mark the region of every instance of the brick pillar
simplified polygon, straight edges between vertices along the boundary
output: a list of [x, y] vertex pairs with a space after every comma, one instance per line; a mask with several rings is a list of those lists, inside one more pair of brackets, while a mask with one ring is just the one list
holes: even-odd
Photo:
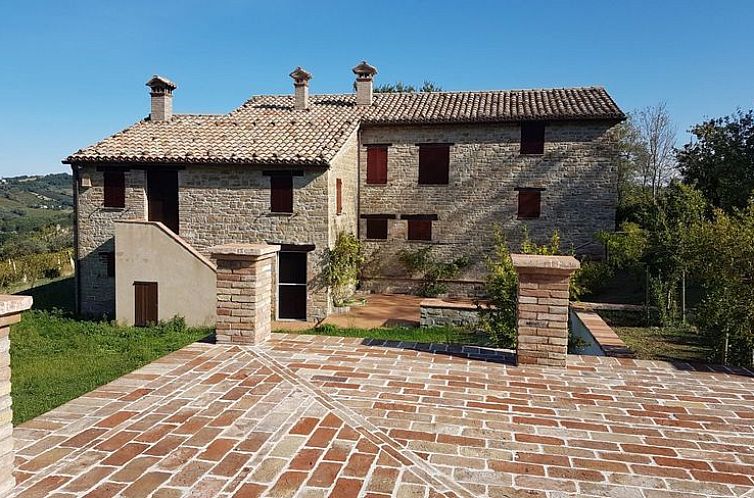
[[272, 272], [280, 246], [264, 244], [228, 244], [210, 248], [211, 254], [217, 265], [217, 313], [216, 332], [217, 342], [224, 344], [241, 344], [252, 345], [262, 343], [271, 336], [271, 320]]
[[32, 298], [28, 296], [16, 296], [0, 295], [0, 496], [9, 496], [16, 485], [13, 474], [14, 466], [14, 459], [12, 433], [13, 429], [12, 425], [11, 386], [10, 348], [10, 340], [9, 335], [10, 325], [19, 321], [21, 317], [21, 312], [29, 309], [32, 304]]
[[568, 332], [569, 281], [572, 273], [580, 267], [580, 262], [571, 256], [548, 256], [511, 254], [512, 260], [518, 276], [517, 317], [517, 363], [565, 367], [566, 363]]

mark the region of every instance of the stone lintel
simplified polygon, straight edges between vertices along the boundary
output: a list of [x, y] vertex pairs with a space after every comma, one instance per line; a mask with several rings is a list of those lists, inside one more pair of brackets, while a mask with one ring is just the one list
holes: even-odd
[[263, 259], [266, 257], [271, 257], [280, 250], [280, 246], [263, 243], [233, 243], [231, 244], [225, 244], [211, 247], [209, 251], [214, 259]]
[[20, 313], [29, 309], [30, 309], [33, 303], [33, 298], [30, 296], [4, 295], [0, 295], [0, 316], [5, 316]]
[[580, 262], [572, 256], [557, 256], [539, 255], [517, 254], [511, 254], [511, 258], [515, 269], [518, 273], [562, 273], [569, 274], [580, 268]]

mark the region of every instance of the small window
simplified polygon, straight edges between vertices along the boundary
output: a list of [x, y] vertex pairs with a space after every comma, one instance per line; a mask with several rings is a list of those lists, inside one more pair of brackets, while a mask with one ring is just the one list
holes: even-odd
[[387, 170], [388, 150], [388, 146], [368, 146], [367, 151], [367, 175], [366, 184], [387, 184]]
[[110, 170], [112, 171], [104, 171], [104, 207], [113, 208], [125, 208], [125, 171]]
[[419, 241], [432, 241], [432, 221], [428, 219], [408, 219], [408, 240]]
[[336, 214], [338, 215], [342, 214], [342, 181], [339, 177], [336, 181]]
[[540, 217], [541, 197], [541, 191], [529, 189], [521, 189], [518, 193], [518, 219], [532, 219]]
[[419, 146], [419, 171], [418, 184], [449, 184], [449, 155], [450, 147], [446, 144], [424, 144]]
[[545, 124], [542, 122], [521, 122], [521, 133], [520, 154], [544, 154], [545, 132]]
[[106, 265], [106, 274], [108, 278], [115, 278], [115, 252], [104, 252], [101, 253]]
[[388, 222], [387, 218], [367, 218], [366, 223], [366, 235], [367, 239], [373, 239], [386, 240], [388, 231]]
[[271, 212], [282, 213], [293, 213], [293, 176], [282, 174], [270, 176], [271, 192]]

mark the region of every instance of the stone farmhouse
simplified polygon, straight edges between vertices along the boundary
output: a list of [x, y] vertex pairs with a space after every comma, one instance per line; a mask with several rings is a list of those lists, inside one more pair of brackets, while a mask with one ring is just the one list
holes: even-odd
[[468, 92], [376, 93], [372, 87], [377, 70], [364, 61], [355, 67], [355, 92], [343, 94], [308, 94], [312, 75], [299, 67], [290, 74], [295, 83], [291, 95], [256, 95], [231, 112], [220, 115], [174, 114], [171, 105], [176, 84], [157, 75], [150, 80], [151, 110], [149, 117], [64, 159], [74, 174], [77, 307], [85, 315], [113, 315], [122, 322], [141, 324], [182, 314], [190, 324], [212, 324], [215, 319], [215, 267], [209, 248], [220, 244], [264, 242], [281, 246], [272, 271], [272, 318], [318, 320], [333, 311], [329, 290], [319, 282], [320, 259], [342, 231], [358, 235], [371, 260], [362, 285], [376, 291], [404, 291], [414, 284], [395, 259], [398, 250], [431, 244], [440, 259], [468, 255], [472, 262], [450, 286], [451, 293], [465, 295], [477, 293], [484, 274], [484, 259], [493, 244], [496, 225], [502, 229], [512, 245], [519, 241], [524, 225], [535, 240], [546, 238], [557, 228], [565, 244], [580, 254], [595, 254], [594, 232], [613, 229], [616, 200], [615, 152], [608, 131], [626, 117], [603, 87]]

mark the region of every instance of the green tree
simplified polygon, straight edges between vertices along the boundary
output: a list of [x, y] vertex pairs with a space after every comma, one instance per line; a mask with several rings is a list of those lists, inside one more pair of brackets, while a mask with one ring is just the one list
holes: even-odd
[[685, 182], [696, 186], [715, 207], [721, 208], [731, 214], [735, 208], [744, 209], [754, 189], [754, 111], [745, 112], [740, 111], [730, 116], [709, 120], [690, 128], [696, 139], [678, 151], [677, 156], [680, 170]]
[[690, 229], [685, 254], [704, 289], [704, 297], [697, 307], [695, 322], [717, 353], [716, 361], [752, 367], [754, 347], [754, 197], [744, 210], [735, 209], [730, 215], [721, 209], [715, 211], [713, 220], [696, 222]]
[[[412, 93], [417, 92], [417, 88], [413, 85], [409, 84], [405, 84], [400, 81], [393, 83], [386, 83], [381, 85], [377, 85], [373, 90], [377, 93]], [[442, 88], [438, 85], [430, 81], [425, 80], [418, 90], [418, 92], [428, 93], [433, 92], [441, 92]]]

